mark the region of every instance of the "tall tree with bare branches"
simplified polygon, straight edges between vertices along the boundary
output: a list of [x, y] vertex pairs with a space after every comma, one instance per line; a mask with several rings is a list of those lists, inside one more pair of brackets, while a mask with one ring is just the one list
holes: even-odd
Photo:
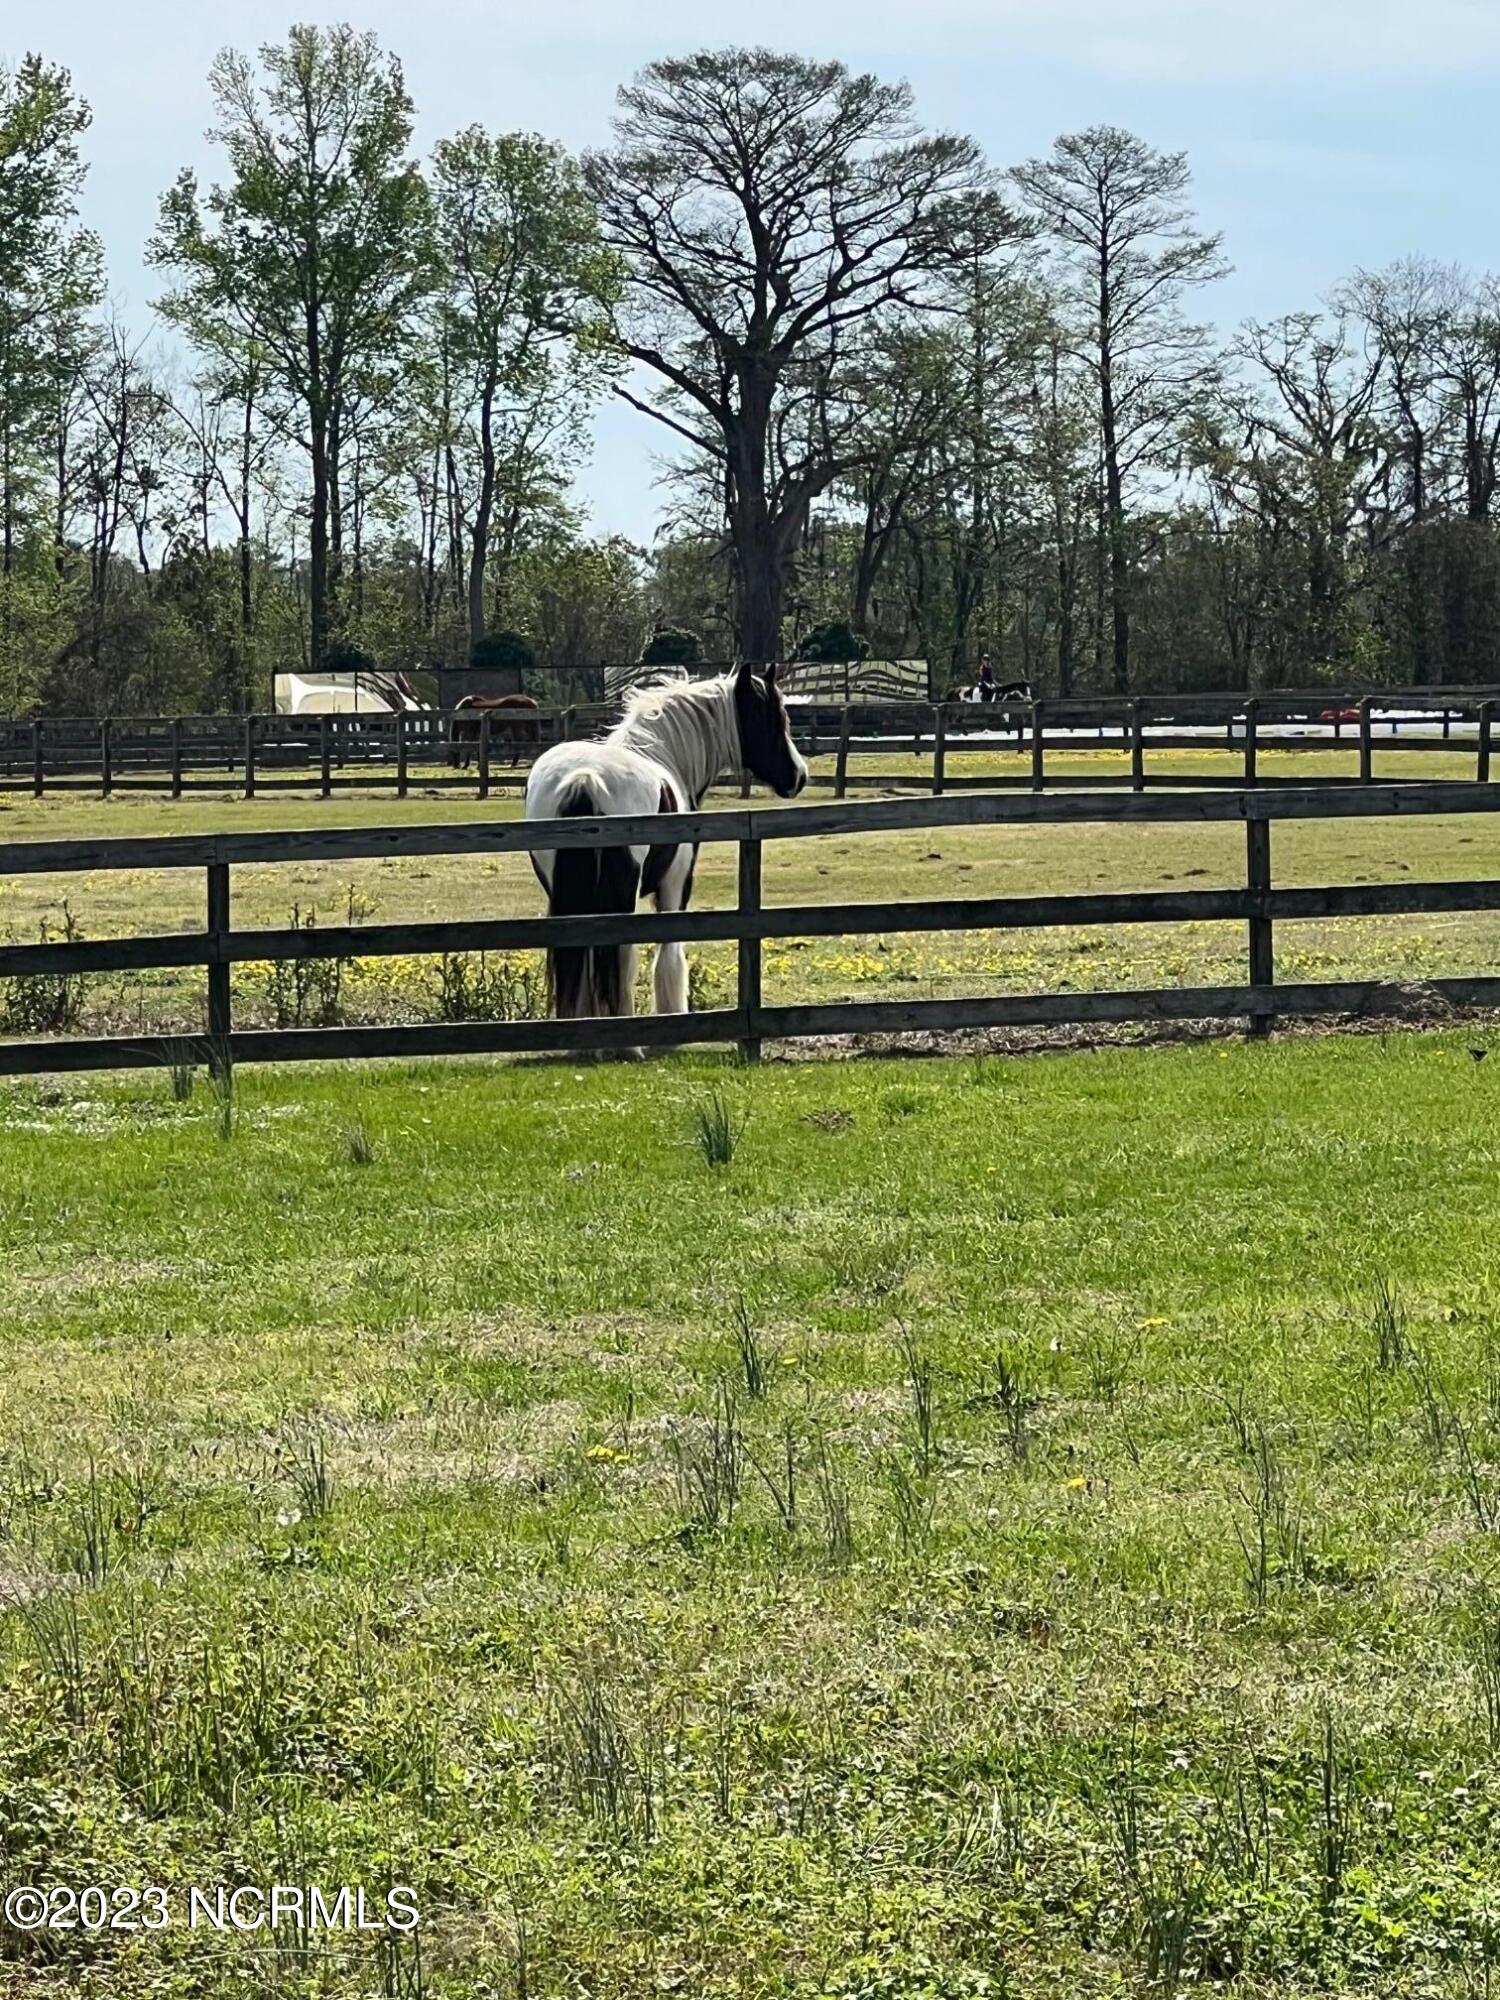
[[1161, 153], [1126, 131], [1102, 125], [1057, 139], [1049, 158], [1029, 161], [1011, 175], [1027, 206], [1056, 247], [1072, 298], [1073, 334], [1096, 391], [1109, 569], [1113, 684], [1122, 693], [1130, 685], [1130, 543], [1128, 510], [1132, 485], [1141, 473], [1161, 463], [1208, 376], [1209, 336], [1183, 310], [1187, 291], [1225, 273], [1218, 236], [1200, 236], [1187, 200], [1190, 178], [1184, 153]]
[[620, 94], [614, 146], [586, 156], [585, 169], [607, 241], [628, 261], [627, 300], [619, 321], [622, 348], [649, 380], [643, 395], [622, 384], [621, 392], [712, 462], [720, 484], [733, 563], [738, 644], [748, 658], [776, 658], [791, 567], [812, 500], [860, 461], [857, 399], [840, 396], [848, 360], [874, 322], [937, 306], [936, 281], [979, 230], [999, 239], [1013, 229], [972, 140], [918, 129], [908, 87], [767, 49], [732, 49], [654, 63]]

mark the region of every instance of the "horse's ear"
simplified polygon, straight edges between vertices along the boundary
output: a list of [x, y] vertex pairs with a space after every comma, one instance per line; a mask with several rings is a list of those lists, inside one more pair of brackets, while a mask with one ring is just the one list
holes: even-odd
[[774, 689], [777, 683], [777, 665], [774, 661], [767, 664], [764, 676], [768, 689]]
[[749, 683], [753, 677], [752, 672], [752, 664], [747, 657], [743, 657], [736, 663], [735, 674], [736, 680], [740, 682]]

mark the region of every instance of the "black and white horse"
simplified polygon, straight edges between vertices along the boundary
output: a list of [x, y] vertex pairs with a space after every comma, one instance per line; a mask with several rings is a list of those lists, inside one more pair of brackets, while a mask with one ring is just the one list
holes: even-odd
[[[807, 766], [792, 743], [788, 716], [772, 665], [761, 678], [744, 664], [729, 674], [705, 680], [642, 688], [630, 694], [622, 721], [601, 741], [560, 743], [542, 753], [531, 767], [525, 795], [525, 817], [537, 819], [695, 811], [711, 784], [724, 772], [745, 769], [782, 797], [795, 797], [807, 783]], [[664, 913], [688, 907], [697, 846], [665, 844], [601, 849], [570, 848], [534, 852], [531, 859], [553, 916], [632, 912], [643, 893]], [[554, 1013], [560, 1018], [634, 1013], [636, 947], [560, 948], [548, 953], [548, 980]], [[686, 1012], [688, 1005], [688, 968], [682, 944], [674, 941], [658, 944], [652, 973], [656, 1012]]]

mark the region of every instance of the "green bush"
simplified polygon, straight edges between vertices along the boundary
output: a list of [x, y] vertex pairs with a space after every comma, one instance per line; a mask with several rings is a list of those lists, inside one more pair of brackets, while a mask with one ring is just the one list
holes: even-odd
[[870, 641], [862, 634], [856, 633], [847, 622], [829, 621], [814, 627], [802, 640], [797, 650], [799, 659], [809, 662], [841, 663], [862, 661], [869, 655]]
[[373, 655], [349, 641], [338, 641], [324, 654], [323, 669], [330, 673], [367, 675], [377, 672], [377, 661]]
[[696, 665], [702, 663], [703, 651], [700, 636], [689, 629], [659, 625], [653, 632], [640, 653], [640, 665]]
[[[79, 1026], [88, 989], [85, 976], [71, 971], [19, 975], [0, 981], [0, 1032], [25, 1036], [64, 1033]], [[42, 944], [79, 942], [83, 932], [67, 901], [62, 901], [62, 923], [54, 923], [48, 914], [41, 917], [38, 936]]]
[[520, 670], [536, 667], [536, 655], [532, 644], [524, 635], [514, 630], [505, 629], [487, 634], [472, 644], [468, 664], [475, 669], [507, 669]]

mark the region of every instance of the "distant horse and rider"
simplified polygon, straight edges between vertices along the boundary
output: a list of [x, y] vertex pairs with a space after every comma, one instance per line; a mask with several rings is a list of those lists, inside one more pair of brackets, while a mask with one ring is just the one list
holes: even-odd
[[460, 697], [451, 721], [449, 764], [467, 769], [480, 747], [485, 715], [490, 717], [489, 740], [492, 747], [508, 743], [511, 749], [510, 765], [518, 765], [523, 747], [538, 748], [540, 740], [539, 702], [523, 692], [493, 696], [471, 694]]
[[1030, 681], [1020, 677], [1007, 680], [997, 680], [988, 655], [983, 655], [975, 682], [958, 690], [957, 698], [962, 702], [987, 704], [1017, 701], [1031, 702], [1035, 697]]
[[[525, 817], [543, 820], [626, 815], [637, 818], [696, 811], [717, 777], [745, 769], [785, 799], [797, 796], [808, 782], [807, 766], [793, 744], [790, 721], [773, 665], [760, 674], [743, 664], [726, 674], [705, 680], [639, 688], [627, 698], [623, 719], [601, 740], [562, 742], [541, 753], [530, 768], [525, 795]], [[532, 852], [531, 861], [554, 917], [633, 913], [644, 894], [661, 913], [686, 910], [691, 892], [698, 845], [669, 839], [616, 847], [578, 846]], [[636, 945], [557, 947], [546, 954], [551, 1009], [558, 1018], [635, 1014]], [[657, 1013], [683, 1013], [689, 1006], [688, 965], [681, 942], [659, 943], [653, 964], [653, 997]]]

